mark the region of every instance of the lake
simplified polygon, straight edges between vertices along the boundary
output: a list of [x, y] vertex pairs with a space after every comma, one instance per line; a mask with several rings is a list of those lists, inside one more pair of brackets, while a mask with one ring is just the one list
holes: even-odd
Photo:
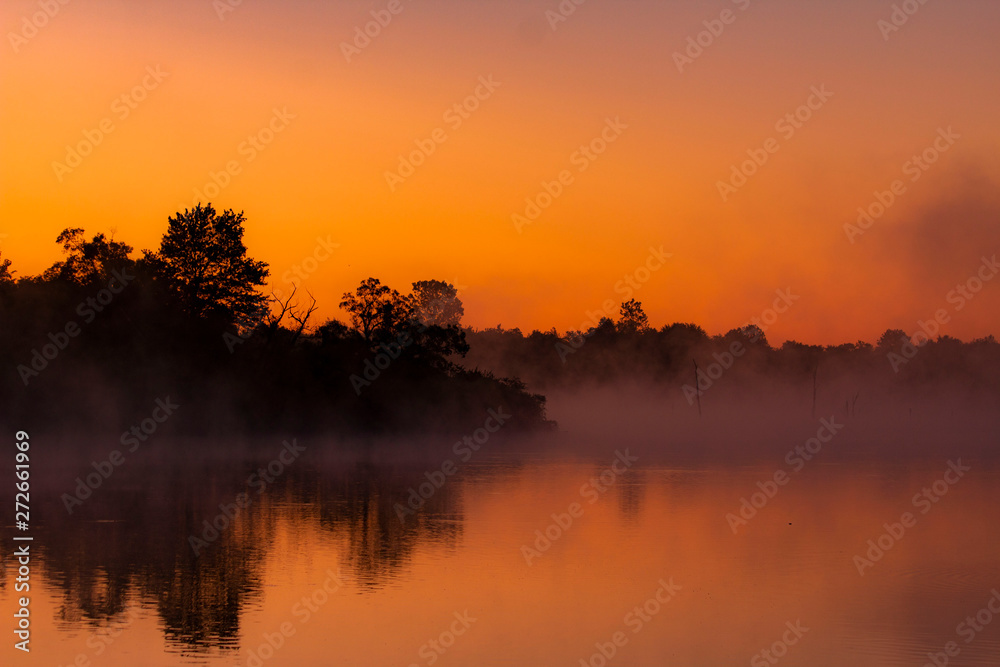
[[[1000, 623], [990, 624], [1000, 607], [1000, 548], [994, 512], [1000, 491], [1000, 470], [988, 463], [944, 457], [905, 464], [820, 460], [726, 465], [701, 462], [673, 465], [616, 441], [579, 451], [553, 434], [558, 443], [535, 442], [414, 454], [404, 445], [336, 449], [305, 437], [291, 449], [279, 438], [221, 447], [175, 438], [137, 452], [78, 503], [65, 500], [101, 457], [43, 450], [36, 439], [31, 588], [31, 657], [11, 648], [12, 613], [5, 612], [4, 664], [62, 665], [594, 665], [925, 665], [935, 653], [956, 665], [994, 665], [1000, 663]], [[13, 611], [16, 562], [6, 559], [0, 607]], [[6, 526], [4, 544], [11, 545], [12, 527]]]

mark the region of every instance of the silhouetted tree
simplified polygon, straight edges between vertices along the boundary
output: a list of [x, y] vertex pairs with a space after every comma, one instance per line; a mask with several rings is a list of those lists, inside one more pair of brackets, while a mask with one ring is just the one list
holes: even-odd
[[55, 241], [62, 245], [66, 259], [56, 263], [44, 272], [43, 280], [60, 280], [85, 286], [108, 281], [116, 270], [120, 270], [133, 263], [129, 256], [134, 249], [130, 246], [107, 237], [102, 233], [96, 235], [88, 242], [82, 228], [67, 228], [62, 231]]
[[269, 272], [266, 262], [249, 259], [243, 240], [245, 215], [228, 210], [218, 215], [212, 205], [200, 205], [169, 218], [169, 225], [157, 253], [146, 251], [145, 259], [179, 297], [187, 311], [197, 317], [221, 317], [229, 321], [253, 322], [262, 316], [267, 306], [267, 297], [256, 289], [264, 285]]
[[617, 327], [618, 331], [622, 333], [635, 333], [644, 331], [649, 329], [648, 318], [643, 309], [641, 303], [637, 301], [633, 298], [628, 301], [621, 304], [620, 311], [620, 318]]
[[759, 345], [763, 347], [769, 347], [764, 331], [757, 324], [748, 324], [739, 329], [739, 333], [745, 338], [748, 344], [753, 345]]
[[361, 282], [355, 292], [345, 292], [339, 305], [343, 309], [348, 313], [353, 327], [362, 335], [365, 340], [371, 342], [382, 318], [384, 306], [390, 301], [392, 289], [384, 285], [376, 278], [371, 277]]
[[909, 340], [908, 334], [904, 331], [900, 329], [887, 329], [877, 341], [877, 347], [882, 350], [892, 349], [898, 347], [903, 339]]
[[272, 308], [265, 318], [263, 323], [268, 331], [269, 338], [273, 339], [278, 330], [285, 328], [283, 324], [286, 314], [295, 324], [291, 330], [290, 343], [294, 344], [307, 328], [309, 320], [317, 308], [316, 299], [307, 291], [311, 302], [307, 307], [301, 307], [295, 298], [298, 289], [296, 285], [288, 297], [283, 299], [272, 292], [269, 298]]
[[380, 316], [375, 334], [376, 338], [384, 341], [396, 339], [404, 330], [411, 329], [416, 323], [412, 296], [404, 295], [393, 289], [389, 293], [386, 299], [381, 305]]
[[0, 284], [13, 282], [13, 273], [15, 272], [10, 271], [11, 260], [7, 259], [2, 259], [2, 253], [0, 253]]
[[451, 284], [436, 280], [427, 280], [413, 283], [414, 315], [416, 319], [426, 326], [437, 326], [446, 327], [450, 325], [459, 326], [464, 312], [463, 302], [457, 297], [457, 289]]

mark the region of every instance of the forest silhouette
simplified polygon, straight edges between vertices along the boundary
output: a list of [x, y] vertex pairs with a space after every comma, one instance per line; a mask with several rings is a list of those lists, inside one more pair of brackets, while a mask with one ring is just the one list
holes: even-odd
[[306, 306], [295, 292], [283, 299], [264, 292], [269, 271], [266, 263], [251, 259], [243, 242], [245, 215], [200, 205], [171, 217], [159, 248], [134, 259], [132, 246], [100, 233], [89, 238], [81, 228], [65, 229], [57, 238], [65, 257], [38, 276], [18, 277], [9, 260], [0, 256], [0, 351], [10, 372], [0, 382], [0, 390], [11, 422], [43, 424], [50, 428], [117, 426], [149, 411], [157, 398], [167, 397], [182, 406], [183, 424], [170, 423], [169, 428], [197, 432], [257, 432], [295, 427], [296, 432], [336, 430], [347, 434], [478, 427], [490, 408], [512, 413], [511, 430], [546, 427], [544, 397], [527, 392], [520, 382], [461, 367], [453, 361], [469, 350], [459, 323], [463, 311], [454, 287], [439, 281], [415, 282], [412, 293], [404, 296], [371, 277], [342, 298], [350, 325], [333, 319], [313, 328], [314, 299]]
[[463, 326], [464, 308], [454, 285], [438, 280], [418, 281], [407, 295], [368, 277], [338, 303], [347, 318], [315, 322], [316, 300], [296, 290], [284, 297], [267, 291], [268, 265], [252, 258], [243, 242], [245, 214], [201, 204], [170, 217], [159, 247], [134, 257], [132, 246], [101, 233], [90, 237], [80, 228], [65, 229], [56, 239], [65, 256], [38, 276], [19, 276], [10, 259], [0, 256], [0, 350], [9, 371], [0, 382], [0, 393], [12, 422], [43, 424], [50, 428], [118, 426], [148, 412], [156, 399], [166, 397], [183, 406], [184, 419], [168, 428], [200, 433], [258, 432], [294, 428], [296, 432], [395, 433], [407, 431], [466, 430], [480, 426], [488, 410], [500, 407], [513, 415], [510, 430], [551, 428], [542, 391], [637, 380], [674, 385], [692, 405], [720, 383], [737, 392], [753, 391], [764, 381], [789, 383], [806, 394], [833, 377], [853, 376], [840, 397], [849, 412], [862, 391], [938, 386], [951, 381], [974, 391], [995, 392], [1000, 346], [992, 336], [965, 343], [950, 337], [912, 336], [890, 328], [873, 344], [861, 341], [835, 347], [788, 342], [774, 349], [759, 326], [750, 324], [713, 337], [694, 324], [675, 323], [656, 329], [635, 299], [622, 303], [618, 321], [604, 317], [585, 330], [560, 334], [495, 327], [479, 330]]

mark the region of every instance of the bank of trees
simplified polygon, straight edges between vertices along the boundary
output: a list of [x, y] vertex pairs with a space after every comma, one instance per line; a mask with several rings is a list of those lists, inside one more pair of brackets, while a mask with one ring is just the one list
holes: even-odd
[[[266, 292], [268, 264], [252, 258], [243, 242], [245, 215], [201, 205], [170, 217], [159, 247], [136, 254], [129, 244], [101, 233], [89, 237], [82, 228], [67, 228], [56, 238], [64, 257], [38, 276], [19, 276], [9, 258], [0, 257], [0, 362], [7, 371], [0, 379], [0, 396], [6, 409], [0, 421], [26, 419], [55, 428], [81, 423], [100, 423], [118, 428], [129, 414], [141, 414], [157, 398], [168, 394], [183, 405], [176, 428], [196, 430], [335, 429], [360, 433], [429, 428], [455, 430], [481, 422], [486, 410], [500, 405], [516, 414], [513, 422], [527, 428], [546, 425], [543, 397], [528, 393], [519, 382], [465, 369], [455, 363], [469, 349], [460, 322], [464, 310], [453, 286], [434, 279], [415, 283], [406, 295], [369, 278], [342, 298], [348, 321], [314, 322], [316, 304], [307, 293], [280, 298]], [[387, 348], [394, 351], [390, 362], [359, 391], [355, 381]]]
[[519, 377], [535, 390], [544, 391], [610, 383], [632, 382], [665, 384], [682, 391], [686, 385], [694, 386], [694, 364], [705, 370], [715, 364], [724, 371], [715, 383], [747, 395], [784, 383], [799, 384], [810, 395], [815, 374], [820, 386], [835, 378], [864, 392], [877, 386], [880, 391], [908, 390], [935, 391], [953, 385], [984, 394], [1000, 394], [1000, 346], [992, 335], [966, 342], [945, 335], [932, 340], [918, 331], [913, 336], [900, 329], [887, 329], [873, 344], [865, 341], [827, 346], [788, 341], [773, 346], [760, 326], [753, 324], [734, 328], [723, 334], [711, 335], [694, 323], [676, 323], [652, 327], [640, 303], [634, 300], [622, 304], [617, 318], [605, 317], [580, 330], [559, 334], [556, 330], [527, 332], [499, 327], [465, 330], [470, 350], [463, 363], [492, 370], [498, 374]]

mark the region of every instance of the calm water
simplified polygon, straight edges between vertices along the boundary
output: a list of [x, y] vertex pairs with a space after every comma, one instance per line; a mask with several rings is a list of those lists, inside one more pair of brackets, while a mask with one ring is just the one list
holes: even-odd
[[[403, 462], [390, 452], [315, 456], [316, 443], [263, 488], [249, 476], [281, 451], [279, 439], [255, 453], [183, 456], [175, 452], [196, 451], [188, 442], [167, 443], [128, 460], [70, 516], [59, 499], [93, 460], [39, 452], [37, 485], [33, 490], [32, 653], [28, 658], [10, 648], [15, 570], [9, 558], [12, 529], [4, 527], [3, 664], [175, 665], [191, 663], [237, 665], [604, 665], [601, 649], [612, 656], [609, 665], [922, 665], [953, 640], [960, 652], [950, 665], [1000, 664], [1000, 623], [958, 627], [969, 616], [993, 619], [986, 605], [1000, 585], [1000, 544], [996, 521], [1000, 471], [976, 462], [939, 498], [932, 487], [948, 468], [945, 460], [888, 466], [809, 463], [734, 533], [727, 519], [778, 468], [774, 465], [728, 468], [671, 466], [640, 461], [607, 473], [619, 444], [582, 457], [553, 451], [480, 452], [465, 464], [452, 453]], [[252, 500], [196, 557], [189, 538], [246, 490]], [[443, 483], [413, 515], [393, 509], [448, 458], [460, 465]], [[916, 522], [861, 574], [855, 560], [907, 511]], [[912, 500], [926, 486], [938, 502]]]

